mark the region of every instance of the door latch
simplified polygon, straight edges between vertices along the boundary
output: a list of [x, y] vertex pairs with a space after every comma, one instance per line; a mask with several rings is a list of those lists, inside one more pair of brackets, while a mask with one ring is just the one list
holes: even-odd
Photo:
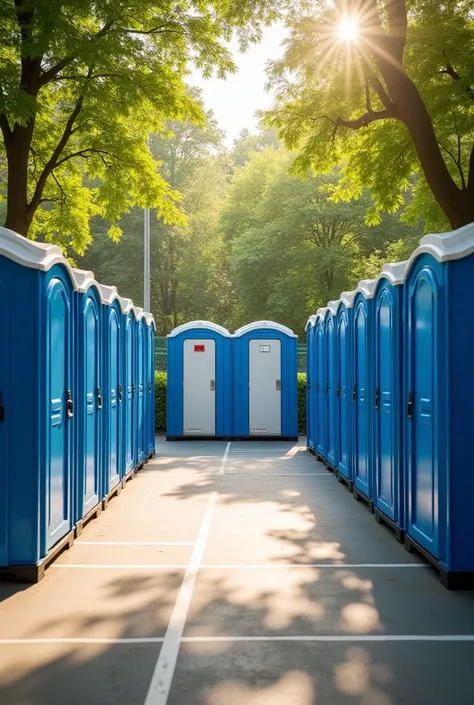
[[357, 385], [354, 385], [353, 390], [352, 398], [353, 402], [355, 402], [357, 398]]
[[341, 394], [341, 386], [342, 385], [338, 384], [337, 389], [337, 398], [340, 398]]
[[100, 387], [97, 387], [96, 391], [97, 405], [97, 409], [101, 410], [103, 405], [102, 403], [102, 399]]
[[150, 381], [148, 384], [148, 393], [151, 394], [152, 392], [152, 385]]
[[134, 397], [136, 393], [136, 386], [133, 382], [132, 387], [132, 396]]
[[118, 394], [119, 402], [121, 403], [123, 399], [123, 390], [122, 385], [119, 385], [118, 388]]
[[307, 389], [308, 391], [311, 390], [311, 384], [309, 380], [307, 383]]
[[281, 391], [281, 380], [277, 379], [279, 380], [276, 380], [276, 389], [277, 391]]
[[315, 385], [315, 388], [316, 392], [319, 392], [319, 381], [317, 381]]
[[413, 392], [409, 392], [408, 397], [407, 414], [409, 419], [413, 419], [413, 411], [414, 403], [413, 396]]
[[212, 379], [210, 381], [210, 389], [211, 391], [215, 391], [215, 381], [216, 380]]
[[325, 388], [325, 394], [329, 395], [329, 381], [326, 381]]
[[378, 410], [379, 410], [380, 402], [380, 391], [378, 387], [375, 390], [375, 409]]
[[66, 405], [67, 415], [68, 419], [72, 419], [74, 414], [74, 403], [72, 399], [72, 394], [70, 390], [67, 390], [66, 397]]
[[3, 423], [4, 421], [5, 415], [5, 411], [4, 406], [2, 402], [2, 392], [0, 392], [0, 423]]

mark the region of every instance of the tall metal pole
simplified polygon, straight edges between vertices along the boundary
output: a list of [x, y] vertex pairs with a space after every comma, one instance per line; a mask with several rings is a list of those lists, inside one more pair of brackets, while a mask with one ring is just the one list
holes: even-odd
[[[144, 211], [144, 308], [146, 312], [150, 312], [150, 210], [147, 206]], [[148, 139], [148, 146], [149, 144], [149, 137]]]

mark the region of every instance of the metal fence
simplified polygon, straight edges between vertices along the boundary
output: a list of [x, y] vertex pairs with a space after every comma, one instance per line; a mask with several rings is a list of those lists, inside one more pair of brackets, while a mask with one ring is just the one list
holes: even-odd
[[[167, 360], [167, 339], [158, 337], [155, 341], [155, 370], [159, 372], [166, 372]], [[297, 356], [298, 366], [298, 372], [306, 373], [306, 343], [298, 344]]]

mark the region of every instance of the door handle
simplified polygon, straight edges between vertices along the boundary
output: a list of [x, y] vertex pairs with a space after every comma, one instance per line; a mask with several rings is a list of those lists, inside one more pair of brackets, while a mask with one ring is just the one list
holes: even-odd
[[338, 384], [337, 389], [337, 398], [340, 398], [341, 394], [341, 386], [342, 385]]
[[210, 389], [211, 391], [215, 391], [215, 380], [213, 379], [211, 380], [210, 381]]
[[102, 409], [103, 404], [102, 403], [102, 399], [100, 387], [98, 387], [96, 391], [97, 404], [97, 408], [98, 410]]
[[281, 380], [276, 380], [276, 389], [277, 391], [281, 391]]
[[316, 392], [319, 392], [319, 381], [317, 381], [315, 385], [315, 388]]
[[329, 381], [326, 381], [325, 388], [325, 394], [329, 394]]
[[307, 390], [309, 391], [311, 388], [311, 384], [308, 380], [307, 385]]
[[72, 395], [70, 390], [67, 390], [66, 399], [66, 403], [67, 417], [68, 419], [72, 419], [74, 414], [74, 403], [72, 399]]
[[136, 393], [136, 386], [133, 382], [132, 387], [132, 397], [134, 397]]
[[151, 394], [152, 392], [152, 385], [150, 381], [148, 384], [148, 393]]
[[123, 399], [123, 390], [122, 385], [119, 385], [118, 388], [118, 394], [119, 402], [121, 403]]
[[355, 402], [357, 397], [357, 385], [354, 385], [353, 390], [352, 398], [353, 402]]
[[380, 391], [378, 387], [377, 387], [375, 391], [375, 409], [378, 410], [379, 410], [380, 402]]
[[409, 419], [413, 419], [413, 409], [414, 405], [413, 394], [412, 392], [409, 392], [408, 396], [407, 415]]

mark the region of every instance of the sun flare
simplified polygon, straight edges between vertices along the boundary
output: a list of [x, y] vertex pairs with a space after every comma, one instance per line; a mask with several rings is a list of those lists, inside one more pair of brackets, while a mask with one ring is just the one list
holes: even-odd
[[359, 34], [359, 25], [357, 17], [345, 15], [338, 24], [337, 29], [337, 34], [340, 41], [351, 42], [357, 41]]

